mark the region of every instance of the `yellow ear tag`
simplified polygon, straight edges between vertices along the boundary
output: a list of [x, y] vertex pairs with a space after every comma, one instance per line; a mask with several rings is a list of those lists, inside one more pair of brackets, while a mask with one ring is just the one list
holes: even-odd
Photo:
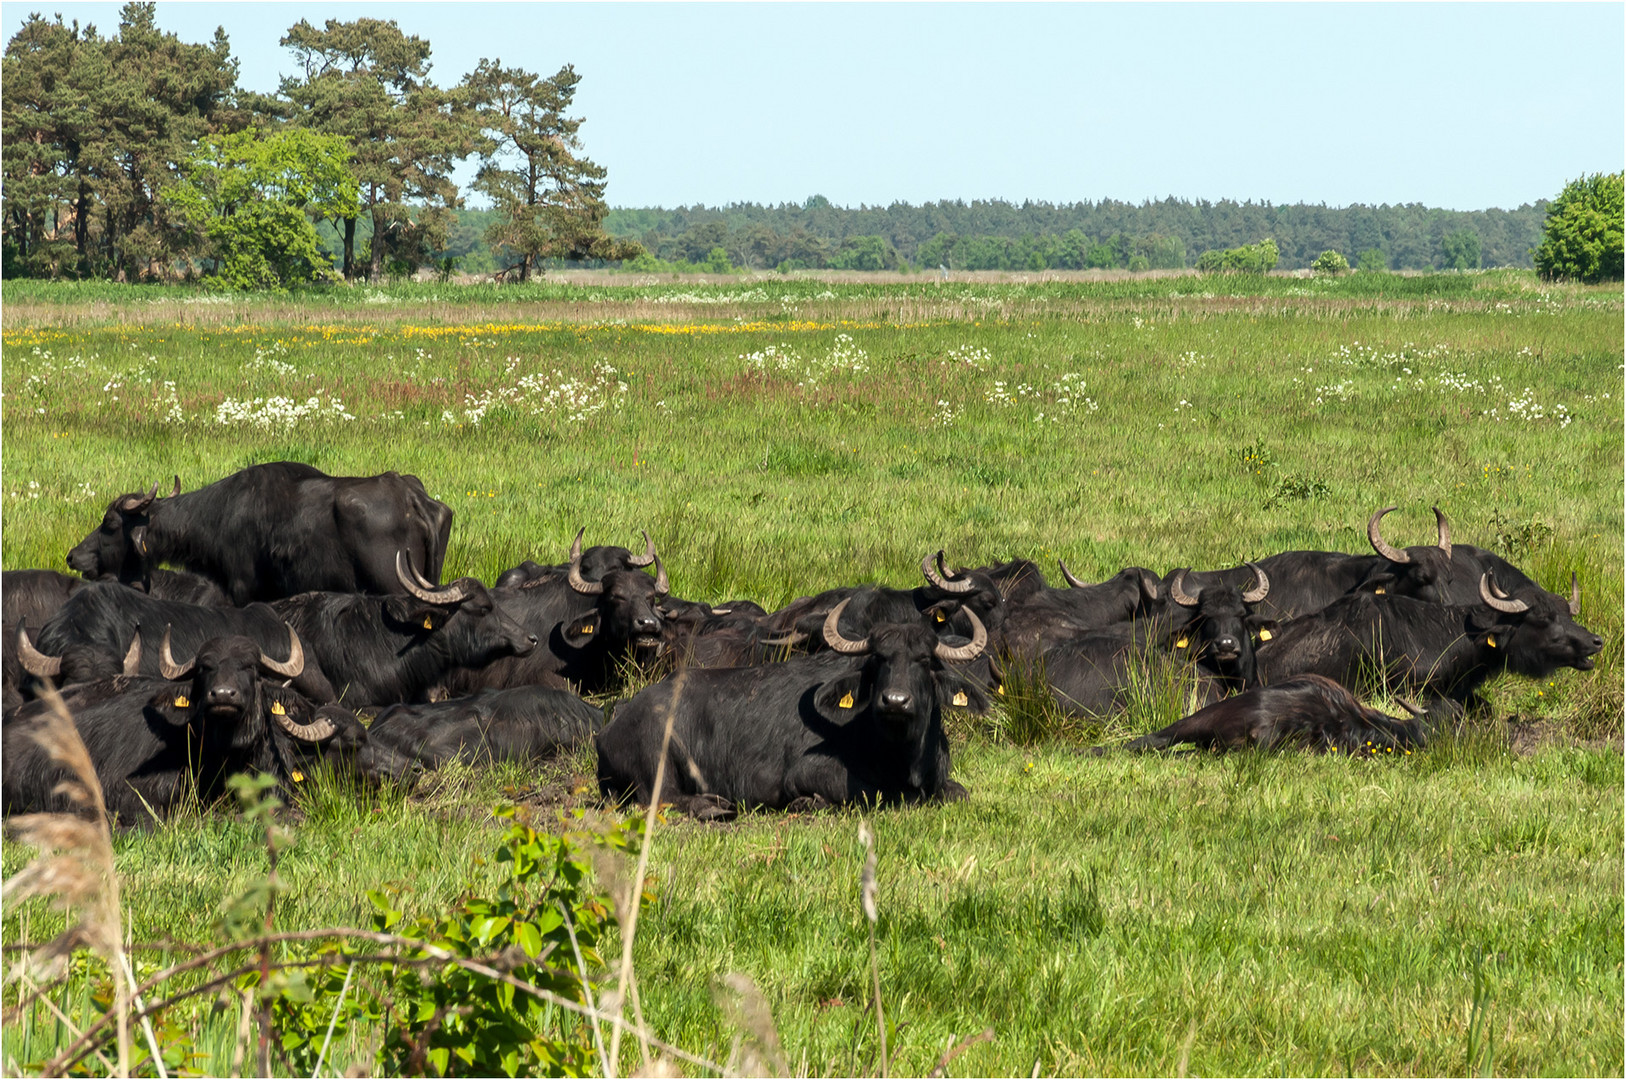
[[303, 774], [297, 770], [293, 770], [290, 774], [292, 780], [296, 782], [303, 782], [305, 778]]
[[1188, 643], [1188, 638], [1181, 638], [1176, 643], [1175, 647], [1182, 649], [1187, 647]]
[[424, 629], [429, 630], [433, 630], [432, 617], [426, 616], [422, 624]]
[[595, 625], [586, 625], [582, 627], [581, 633], [588, 634], [594, 633]]
[[188, 708], [190, 704], [189, 700], [183, 694], [175, 698], [173, 703], [176, 708]]
[[839, 707], [844, 708], [852, 708], [854, 704], [854, 699], [852, 694], [849, 692], [842, 697], [838, 703]]
[[963, 691], [955, 693], [951, 703], [956, 706], [968, 706], [968, 697]]
[[286, 715], [286, 711], [283, 705], [277, 701], [273, 701], [270, 711], [274, 715]]
[[1487, 645], [1492, 648], [1496, 648], [1496, 643], [1493, 635], [1487, 635]]
[[1003, 684], [995, 688], [997, 693], [1001, 695], [1005, 695], [1005, 690]]
[[1272, 633], [1267, 629], [1261, 629], [1259, 632], [1259, 639], [1262, 641], [1268, 641], [1272, 639]]
[[946, 621], [945, 616], [941, 611], [937, 611], [935, 614], [936, 621], [939, 623]]
[[1374, 591], [1376, 595], [1382, 595], [1386, 593], [1386, 590], [1382, 587], [1377, 587]]

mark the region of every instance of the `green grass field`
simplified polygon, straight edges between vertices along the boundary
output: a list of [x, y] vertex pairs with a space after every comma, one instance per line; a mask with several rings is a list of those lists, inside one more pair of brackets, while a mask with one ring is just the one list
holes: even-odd
[[[6, 285], [3, 333], [4, 567], [58, 567], [113, 497], [178, 474], [189, 489], [261, 460], [300, 459], [332, 473], [414, 472], [457, 513], [447, 571], [490, 578], [526, 558], [557, 562], [581, 525], [592, 542], [629, 544], [647, 528], [681, 597], [776, 604], [839, 583], [916, 584], [921, 555], [941, 547], [962, 566], [1022, 556], [1099, 580], [1127, 565], [1216, 567], [1294, 547], [1364, 552], [1366, 516], [1393, 503], [1384, 536], [1397, 545], [1431, 542], [1434, 504], [1450, 514], [1455, 539], [1499, 550], [1557, 592], [1579, 573], [1585, 623], [1607, 641], [1596, 671], [1492, 683], [1497, 716], [1404, 761], [1263, 756], [1080, 757], [1076, 750], [1177, 719], [1147, 711], [1117, 725], [1036, 734], [1002, 711], [955, 728], [955, 773], [974, 793], [969, 804], [879, 813], [880, 965], [893, 1072], [925, 1074], [954, 1037], [995, 1029], [951, 1067], [962, 1073], [1620, 1073], [1622, 1069], [1622, 295], [1503, 273], [1334, 279], [1165, 277], [1098, 283], [594, 282], [501, 288], [417, 285], [250, 299], [141, 288]], [[654, 834], [653, 893], [635, 948], [645, 1013], [665, 1040], [722, 1061], [733, 1037], [714, 997], [724, 974], [745, 971], [763, 988], [793, 1070], [832, 1075], [878, 1069], [866, 926], [858, 905], [858, 813], [753, 817], [720, 829], [674, 821]], [[366, 889], [390, 882], [418, 904], [442, 904], [480, 875], [496, 834], [487, 809], [508, 790], [539, 804], [591, 806], [581, 757], [538, 775], [458, 773], [413, 796], [331, 799], [310, 810], [281, 872], [291, 884], [279, 926], [364, 922]], [[266, 869], [254, 832], [219, 810], [117, 841], [135, 941], [207, 936], [227, 903]], [[27, 903], [4, 911], [5, 939], [40, 940], [62, 917]], [[10, 1026], [5, 1069], [48, 1057], [52, 1033]], [[229, 1046], [235, 1022], [202, 1017], [200, 1048]], [[371, 1052], [359, 1035], [340, 1049], [345, 1063]], [[8, 877], [29, 853], [6, 845]]]

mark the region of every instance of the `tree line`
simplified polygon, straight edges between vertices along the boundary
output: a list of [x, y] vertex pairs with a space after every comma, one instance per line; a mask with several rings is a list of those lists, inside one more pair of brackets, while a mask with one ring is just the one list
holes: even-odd
[[501, 261], [503, 272], [524, 279], [542, 260], [621, 260], [641, 250], [603, 231], [605, 171], [581, 153], [578, 118], [567, 115], [580, 77], [568, 65], [548, 77], [486, 59], [456, 87], [438, 87], [429, 77], [430, 43], [384, 20], [297, 22], [281, 40], [298, 66], [273, 95], [239, 88], [237, 63], [221, 29], [209, 44], [189, 44], [157, 29], [153, 3], [128, 3], [114, 35], [33, 14], [7, 44], [0, 65], [0, 167], [4, 180], [0, 241], [4, 275], [163, 280], [212, 272], [239, 288], [291, 284], [335, 275], [315, 225], [323, 222], [336, 239], [338, 274], [349, 280], [407, 270], [441, 259], [464, 197], [450, 175], [461, 160], [479, 162], [473, 186], [494, 208], [479, 240]]
[[1415, 204], [1336, 207], [1305, 204], [1168, 199], [1133, 204], [1115, 200], [1056, 204], [1046, 202], [958, 201], [841, 208], [817, 195], [800, 204], [614, 209], [604, 223], [611, 234], [641, 243], [650, 259], [701, 264], [720, 247], [732, 265], [753, 268], [839, 267], [861, 269], [927, 268], [1021, 270], [1115, 268], [1135, 270], [1200, 266], [1205, 256], [1273, 240], [1282, 269], [1309, 268], [1324, 251], [1336, 250], [1366, 269], [1467, 269], [1482, 266], [1531, 266], [1531, 251], [1541, 239], [1546, 200], [1510, 210], [1450, 211]]
[[[1061, 203], [977, 200], [844, 208], [819, 195], [797, 203], [610, 209], [604, 202], [606, 171], [584, 155], [571, 103], [580, 78], [569, 65], [546, 77], [486, 58], [456, 86], [438, 87], [429, 77], [430, 43], [382, 19], [294, 23], [280, 40], [297, 66], [273, 95], [244, 90], [224, 31], [200, 45], [157, 30], [152, 2], [124, 6], [115, 34], [31, 14], [0, 57], [0, 254], [4, 276], [171, 280], [208, 274], [240, 289], [403, 274], [428, 265], [526, 280], [542, 265], [618, 265], [635, 270], [837, 269], [862, 270], [1299, 269], [1331, 253], [1362, 270], [1531, 266], [1549, 206], [1544, 199], [1512, 210], [1450, 211], [1413, 204], [1345, 207], [1179, 199]], [[469, 192], [460, 191], [451, 172], [467, 159], [478, 164]], [[1584, 232], [1591, 217], [1566, 209], [1567, 219]]]

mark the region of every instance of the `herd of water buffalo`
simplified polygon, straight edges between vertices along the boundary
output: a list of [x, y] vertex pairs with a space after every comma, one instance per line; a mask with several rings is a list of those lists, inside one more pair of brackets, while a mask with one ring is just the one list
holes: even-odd
[[[809, 808], [846, 802], [960, 799], [941, 719], [946, 708], [986, 709], [1010, 678], [1045, 684], [1063, 710], [1102, 715], [1121, 709], [1151, 660], [1181, 666], [1205, 707], [1128, 747], [1300, 745], [1347, 752], [1420, 746], [1440, 717], [1480, 707], [1478, 688], [1499, 671], [1543, 678], [1566, 666], [1588, 670], [1603, 641], [1579, 624], [1580, 589], [1557, 597], [1493, 552], [1453, 541], [1438, 509], [1436, 543], [1396, 549], [1381, 536], [1382, 509], [1367, 524], [1373, 555], [1293, 550], [1220, 571], [1126, 569], [1106, 581], [1052, 586], [1030, 560], [951, 571], [940, 550], [922, 561], [924, 584], [908, 591], [869, 585], [831, 588], [771, 612], [746, 599], [715, 604], [677, 599], [648, 534], [643, 552], [575, 542], [563, 564], [522, 563], [488, 586], [470, 577], [439, 583], [453, 516], [414, 476], [332, 477], [301, 463], [255, 465], [197, 490], [124, 494], [67, 558], [77, 577], [46, 569], [4, 572], [4, 811], [71, 809], [56, 790], [63, 771], [33, 737], [50, 709], [41, 689], [58, 685], [98, 771], [109, 809], [127, 824], [161, 818], [193, 795], [209, 803], [234, 771], [259, 770], [293, 783], [320, 757], [370, 778], [403, 778], [451, 760], [531, 759], [593, 739], [605, 797], [668, 802], [698, 818], [728, 817], [741, 807]], [[1398, 719], [1361, 704], [1350, 690], [1383, 686], [1413, 713]], [[607, 712], [577, 695], [613, 695], [632, 671], [656, 680]]]

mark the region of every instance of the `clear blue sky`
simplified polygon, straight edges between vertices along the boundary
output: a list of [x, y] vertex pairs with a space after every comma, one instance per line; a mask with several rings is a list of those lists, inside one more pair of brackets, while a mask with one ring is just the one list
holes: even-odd
[[[1626, 157], [1626, 7], [1621, 4], [862, 4], [160, 3], [158, 24], [190, 41], [207, 41], [218, 24], [227, 31], [246, 88], [269, 91], [295, 69], [277, 39], [298, 19], [390, 18], [431, 42], [434, 79], [453, 84], [485, 56], [544, 74], [570, 62], [583, 77], [575, 100], [587, 154], [610, 171], [609, 202], [618, 206], [800, 201], [817, 192], [842, 205], [986, 198], [1049, 200], [1190, 198], [1349, 203], [1417, 202], [1454, 209], [1509, 207], [1556, 194], [1567, 180], [1587, 172], [1620, 170]], [[7, 37], [35, 10], [116, 30], [118, 3], [7, 3], [0, 6]]]

